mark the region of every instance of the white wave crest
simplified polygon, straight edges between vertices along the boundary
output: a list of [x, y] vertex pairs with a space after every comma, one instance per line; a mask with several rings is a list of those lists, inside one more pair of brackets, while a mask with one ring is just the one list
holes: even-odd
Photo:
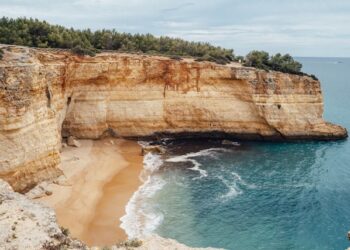
[[254, 184], [250, 184], [245, 181], [241, 178], [241, 176], [234, 172], [231, 173], [234, 179], [240, 184], [245, 186], [250, 189], [254, 189], [258, 187]]
[[219, 200], [225, 202], [232, 199], [233, 198], [237, 197], [239, 195], [243, 194], [243, 190], [240, 188], [244, 186], [249, 189], [254, 189], [258, 187], [256, 185], [247, 183], [239, 174], [235, 172], [231, 172], [231, 175], [227, 175], [223, 176], [222, 175], [216, 176], [219, 180], [220, 179], [227, 189], [227, 192], [219, 196]]
[[[206, 170], [200, 168], [202, 165], [197, 161], [191, 158], [203, 156], [210, 156], [214, 157], [216, 153], [221, 151], [225, 152], [230, 150], [228, 150], [224, 148], [208, 148], [210, 149], [201, 150], [197, 152], [187, 153], [188, 154], [173, 157], [166, 160], [168, 162], [176, 162], [174, 163], [181, 162], [191, 162], [194, 166], [188, 169], [195, 171], [198, 171], [200, 175], [198, 178], [201, 178], [209, 176]], [[197, 178], [193, 178], [196, 179], [198, 179]]]
[[151, 206], [149, 200], [160, 190], [161, 190], [166, 183], [156, 172], [159, 169], [163, 162], [160, 156], [150, 153], [144, 156], [144, 170], [142, 172], [140, 177], [144, 182], [130, 199], [126, 207], [126, 214], [121, 219], [121, 228], [123, 228], [129, 238], [142, 238], [151, 235], [162, 222], [163, 220], [163, 214], [155, 208]]
[[151, 172], [152, 173], [158, 170], [160, 170], [159, 169], [163, 163], [163, 160], [162, 160], [160, 155], [157, 154], [147, 153], [144, 157], [143, 161], [144, 169]]
[[218, 177], [227, 188], [228, 190], [227, 192], [219, 197], [221, 201], [227, 201], [238, 196], [239, 195], [243, 193], [243, 191], [238, 187], [236, 182], [234, 181], [230, 181], [221, 176], [218, 176]]

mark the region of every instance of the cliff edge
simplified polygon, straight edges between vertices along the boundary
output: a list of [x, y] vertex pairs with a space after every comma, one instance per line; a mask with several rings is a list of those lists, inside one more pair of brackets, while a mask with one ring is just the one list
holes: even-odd
[[59, 153], [62, 135], [96, 139], [107, 133], [122, 137], [134, 137], [153, 136], [159, 134], [218, 134], [222, 136], [246, 139], [275, 140], [304, 139], [318, 139], [325, 140], [347, 138], [347, 131], [342, 127], [323, 121], [323, 102], [320, 82], [309, 77], [266, 71], [244, 67], [238, 64], [220, 65], [208, 62], [196, 62], [190, 59], [175, 60], [164, 57], [117, 53], [101, 53], [94, 57], [80, 57], [63, 50], [34, 49], [25, 47], [0, 45], [4, 53], [3, 58], [0, 62], [0, 177], [9, 182], [16, 191], [24, 191], [45, 179], [53, 178], [61, 173], [57, 167], [60, 161]]

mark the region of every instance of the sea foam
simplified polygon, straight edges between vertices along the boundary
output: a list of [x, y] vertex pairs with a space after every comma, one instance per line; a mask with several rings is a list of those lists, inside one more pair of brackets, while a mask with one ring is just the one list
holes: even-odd
[[190, 170], [197, 171], [199, 172], [200, 176], [195, 178], [194, 179], [206, 177], [208, 176], [208, 174], [206, 170], [199, 168], [202, 166], [199, 162], [192, 158], [204, 156], [208, 156], [215, 157], [216, 153], [221, 151], [225, 152], [229, 150], [222, 148], [210, 148], [208, 149], [201, 150], [197, 152], [187, 153], [188, 154], [173, 157], [166, 160], [168, 162], [172, 162], [176, 163], [181, 162], [189, 162], [193, 164], [193, 167], [189, 168]]
[[133, 195], [126, 206], [126, 214], [121, 219], [121, 226], [125, 231], [129, 238], [142, 238], [151, 235], [154, 231], [163, 221], [163, 214], [155, 208], [151, 206], [149, 201], [158, 191], [162, 189], [166, 182], [162, 179], [160, 175], [156, 174], [163, 162], [159, 155], [149, 153], [145, 155], [143, 160], [144, 168], [140, 176], [141, 180], [144, 182]]
[[243, 194], [242, 186], [248, 189], [254, 189], [258, 187], [254, 184], [250, 184], [243, 180], [241, 176], [237, 173], [232, 171], [230, 175], [228, 174], [224, 176], [220, 175], [216, 176], [226, 187], [227, 189], [226, 193], [220, 195], [218, 198], [221, 202], [226, 202], [238, 196], [239, 195]]

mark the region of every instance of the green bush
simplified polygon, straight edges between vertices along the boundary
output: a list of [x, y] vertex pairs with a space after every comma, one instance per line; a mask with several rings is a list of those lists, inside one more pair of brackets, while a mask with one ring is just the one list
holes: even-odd
[[178, 61], [181, 61], [183, 59], [179, 56], [175, 55], [174, 56], [170, 56], [170, 59]]
[[80, 55], [92, 55], [99, 50], [112, 50], [128, 52], [138, 52], [171, 56], [189, 56], [198, 58], [208, 54], [213, 61], [224, 62], [228, 62], [232, 61], [234, 57], [232, 49], [226, 49], [206, 43], [186, 41], [178, 38], [162, 37], [156, 37], [150, 34], [139, 34], [121, 33], [114, 30], [98, 30], [93, 33], [90, 29], [82, 30], [69, 29], [62, 26], [52, 25], [46, 22], [35, 19], [20, 18], [14, 19], [4, 17], [0, 19], [0, 43], [9, 44], [22, 45], [32, 47], [72, 49], [76, 53]]
[[93, 50], [95, 49], [89, 48], [84, 48], [79, 45], [78, 45], [71, 49], [72, 52], [78, 55], [82, 56], [87, 55], [92, 56], [92, 57], [96, 55], [95, 51]]
[[270, 69], [269, 68], [269, 55], [267, 52], [263, 51], [253, 51], [249, 53], [248, 53], [245, 59], [245, 66], [254, 67], [266, 70]]
[[297, 74], [304, 74], [301, 72], [302, 64], [294, 60], [293, 57], [288, 54], [282, 55], [279, 53], [275, 55], [271, 56], [266, 52], [264, 51], [252, 51], [246, 56], [244, 64], [245, 66], [254, 67], [266, 70], [273, 70], [282, 72], [286, 73]]
[[0, 49], [0, 60], [4, 59], [3, 58], [3, 55], [4, 53], [2, 49]]
[[[101, 50], [110, 50], [133, 53], [145, 53], [155, 55], [164, 55], [172, 58], [178, 60], [182, 57], [190, 56], [196, 58], [196, 61], [208, 61], [220, 64], [227, 64], [233, 61], [241, 61], [246, 66], [254, 67], [266, 70], [273, 70], [295, 74], [302, 74], [301, 69], [302, 65], [296, 61], [288, 54], [284, 55], [278, 54], [270, 57], [268, 53], [263, 51], [251, 51], [245, 58], [241, 57], [235, 57], [232, 49], [227, 49], [207, 43], [186, 41], [178, 38], [171, 38], [166, 36], [156, 37], [150, 34], [139, 34], [121, 33], [114, 30], [98, 30], [93, 32], [89, 29], [81, 30], [70, 29], [57, 25], [52, 25], [46, 22], [30, 18], [21, 18], [13, 19], [4, 17], [0, 19], [0, 44], [13, 44], [33, 47], [50, 48], [58, 48], [69, 49], [74, 53], [81, 56], [86, 55], [93, 56]], [[0, 54], [0, 59], [2, 58], [2, 54]]]
[[69, 233], [69, 229], [62, 227], [60, 227], [62, 234], [66, 235], [64, 236], [69, 236], [70, 232]]
[[315, 80], [318, 81], [319, 79], [313, 74], [311, 74], [310, 77]]
[[283, 56], [279, 53], [270, 57], [269, 63], [268, 61], [270, 67], [272, 70], [284, 72], [289, 73], [297, 73], [301, 72], [302, 64], [296, 61], [288, 54], [283, 55]]

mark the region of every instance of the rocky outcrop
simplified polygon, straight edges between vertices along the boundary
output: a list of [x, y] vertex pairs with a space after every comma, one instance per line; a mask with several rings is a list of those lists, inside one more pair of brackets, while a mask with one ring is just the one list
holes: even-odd
[[94, 57], [79, 57], [65, 51], [36, 49], [3, 45], [4, 56], [0, 63], [0, 178], [5, 178], [17, 191], [23, 191], [33, 186], [41, 180], [52, 178], [60, 174], [56, 166], [60, 162], [59, 154], [61, 135], [95, 139], [108, 134], [127, 137], [151, 136], [157, 134], [195, 134], [218, 135], [252, 139], [339, 139], [347, 136], [346, 130], [323, 120], [323, 103], [320, 83], [310, 77], [263, 71], [235, 64], [224, 66], [206, 62], [195, 62], [189, 59], [179, 61], [163, 57], [115, 53], [102, 53]]
[[142, 240], [142, 245], [136, 250], [162, 250], [166, 249], [187, 250], [219, 250], [221, 249], [215, 248], [192, 248], [178, 242], [172, 239], [169, 239], [163, 238], [157, 235], [154, 235]]
[[40, 204], [34, 202], [22, 195], [14, 192], [8, 184], [0, 179], [0, 249], [10, 250], [11, 249], [87, 249], [80, 241], [73, 240], [63, 233], [61, 229], [57, 224], [54, 211]]
[[[21, 194], [14, 192], [8, 184], [0, 179], [0, 249], [9, 250], [37, 250], [54, 249], [95, 250], [106, 249], [101, 247], [89, 247], [77, 240], [70, 238], [67, 230], [59, 227], [57, 223], [54, 211], [50, 208], [44, 206], [40, 203], [35, 202]], [[203, 248], [190, 248], [171, 239], [167, 239], [154, 235], [140, 241], [133, 240], [110, 247], [109, 249], [121, 250], [134, 249], [133, 242], [137, 242], [139, 247], [135, 248], [139, 250], [175, 249], [184, 250], [199, 250]], [[208, 250], [214, 248], [204, 248]]]

